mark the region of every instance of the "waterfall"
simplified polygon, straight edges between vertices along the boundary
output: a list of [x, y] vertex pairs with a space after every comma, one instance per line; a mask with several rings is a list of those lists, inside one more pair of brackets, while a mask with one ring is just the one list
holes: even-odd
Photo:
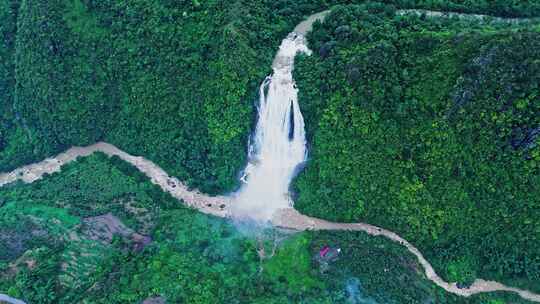
[[297, 95], [298, 91], [292, 76], [295, 55], [299, 53], [311, 54], [303, 34], [297, 32], [293, 32], [283, 40], [273, 63], [273, 73], [264, 80], [259, 89], [258, 121], [249, 150], [249, 162], [241, 179], [244, 184], [236, 195], [232, 210], [233, 214], [240, 217], [247, 217], [260, 221], [269, 221], [276, 210], [293, 206], [288, 192], [288, 188], [298, 165], [306, 160], [307, 152], [303, 117], [298, 102]]

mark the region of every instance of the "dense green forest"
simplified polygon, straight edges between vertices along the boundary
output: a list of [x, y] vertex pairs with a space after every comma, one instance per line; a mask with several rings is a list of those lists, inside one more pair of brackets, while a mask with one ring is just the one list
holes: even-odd
[[538, 24], [511, 25], [496, 22], [484, 24], [469, 20], [431, 19], [424, 16], [396, 16], [392, 7], [381, 5], [337, 7], [308, 37], [315, 55], [299, 58], [295, 74], [300, 92], [300, 102], [306, 122], [310, 145], [310, 161], [293, 185], [297, 193], [296, 208], [306, 214], [337, 221], [357, 222], [362, 221], [388, 228], [414, 243], [445, 279], [466, 284], [478, 277], [496, 280], [539, 291], [540, 273], [540, 135], [540, 33]]
[[[299, 58], [296, 74], [310, 145], [310, 161], [294, 184], [298, 209], [307, 214], [338, 221], [366, 221], [395, 231], [416, 245], [445, 279], [467, 283], [480, 276], [540, 292], [540, 114], [540, 26], [536, 23], [511, 24], [395, 15], [395, 8], [417, 8], [488, 14], [505, 17], [540, 17], [540, 4], [536, 1], [428, 1], [392, 0], [382, 4], [338, 6], [308, 37], [314, 56]], [[87, 145], [103, 139], [130, 153], [145, 156], [190, 185], [212, 194], [232, 191], [237, 185], [237, 175], [245, 163], [247, 140], [255, 120], [254, 103], [259, 82], [269, 73], [272, 59], [281, 39], [305, 16], [341, 4], [361, 4], [366, 1], [328, 0], [193, 1], [31, 0], [0, 0], [0, 173], [39, 160], [75, 145]], [[0, 191], [0, 264], [4, 269], [0, 289], [33, 302], [77, 301], [81, 289], [88, 301], [135, 302], [152, 295], [163, 295], [173, 300], [204, 303], [210, 299], [236, 299], [257, 303], [335, 303], [348, 297], [344, 282], [351, 282], [377, 303], [427, 301], [464, 303], [428, 284], [411, 266], [417, 263], [397, 246], [359, 234], [304, 233], [285, 242], [273, 259], [267, 260], [260, 275], [257, 242], [238, 234], [230, 224], [184, 209], [124, 163], [100, 155], [66, 167], [66, 171], [31, 186], [17, 185]], [[116, 237], [110, 243], [91, 239], [85, 220], [111, 212], [130, 229], [152, 237], [152, 244], [139, 251], [124, 237]], [[322, 243], [353, 247], [325, 274], [311, 258]], [[295, 266], [306, 270], [284, 275], [281, 269]], [[292, 266], [286, 251], [305, 260]], [[171, 279], [181, 280], [186, 294], [179, 293]], [[387, 265], [393, 272], [385, 277], [380, 265]], [[488, 299], [476, 297], [470, 303], [485, 303]], [[195, 260], [207, 248], [208, 256]]]
[[[59, 152], [73, 145], [85, 145], [101, 140], [106, 140], [129, 152], [146, 156], [191, 185], [209, 193], [219, 193], [233, 190], [237, 184], [237, 175], [246, 160], [246, 144], [255, 116], [253, 109], [257, 85], [270, 70], [271, 61], [281, 39], [307, 14], [324, 10], [335, 4], [363, 1], [327, 0], [193, 1], [31, 0], [0, 0], [0, 53], [2, 60], [0, 79], [0, 171], [6, 171]], [[393, 4], [403, 8], [421, 8], [488, 13], [501, 16], [540, 16], [540, 4], [535, 1], [427, 1], [393, 0]]]
[[[139, 303], [148, 297], [162, 297], [169, 303], [443, 303], [528, 303], [511, 294], [487, 294], [470, 298], [462, 298], [446, 293], [424, 278], [423, 270], [414, 257], [401, 246], [383, 238], [355, 232], [311, 232], [297, 233], [261, 228], [252, 234], [241, 233], [228, 221], [208, 216], [187, 208], [153, 184], [133, 167], [117, 158], [98, 153], [64, 166], [62, 170], [32, 184], [16, 183], [0, 189], [0, 291], [22, 299], [29, 303]], [[318, 259], [319, 251], [325, 246], [341, 249], [341, 253], [331, 260]], [[262, 247], [267, 257], [258, 255]]]

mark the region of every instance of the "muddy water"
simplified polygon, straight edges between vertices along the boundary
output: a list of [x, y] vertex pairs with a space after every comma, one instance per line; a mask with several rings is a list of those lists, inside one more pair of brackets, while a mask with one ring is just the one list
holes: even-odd
[[[102, 142], [86, 147], [75, 147], [57, 156], [32, 165], [25, 166], [8, 173], [0, 174], [0, 187], [17, 180], [30, 183], [40, 179], [46, 173], [60, 172], [61, 166], [74, 160], [79, 156], [87, 156], [97, 151], [102, 152], [110, 156], [115, 155], [130, 163], [150, 178], [152, 182], [185, 204], [202, 212], [220, 217], [231, 217], [230, 206], [235, 203], [228, 197], [223, 196], [213, 197], [208, 196], [196, 190], [190, 190], [177, 179], [168, 175], [163, 169], [145, 158], [131, 155], [110, 144]], [[463, 289], [457, 288], [456, 284], [446, 282], [436, 274], [433, 268], [417, 248], [394, 232], [364, 223], [336, 223], [306, 216], [291, 208], [281, 208], [274, 213], [271, 220], [275, 226], [301, 231], [306, 230], [339, 230], [362, 231], [375, 236], [383, 236], [406, 247], [408, 251], [415, 255], [420, 263], [424, 268], [426, 277], [434, 283], [449, 292], [466, 297], [483, 292], [507, 291], [516, 293], [525, 299], [540, 303], [540, 295], [521, 289], [509, 287], [497, 282], [478, 279], [468, 288]], [[324, 12], [310, 17], [307, 22], [299, 24], [295, 30], [304, 35], [309, 31], [314, 20], [323, 18], [328, 12]], [[20, 304], [25, 302], [0, 294], [0, 299], [14, 304]], [[448, 16], [435, 12], [427, 12], [433, 17], [443, 17]], [[401, 14], [410, 13], [421, 13], [419, 11], [404, 10], [397, 12]], [[475, 15], [471, 15], [472, 18], [485, 18]], [[466, 16], [462, 14], [458, 16]]]

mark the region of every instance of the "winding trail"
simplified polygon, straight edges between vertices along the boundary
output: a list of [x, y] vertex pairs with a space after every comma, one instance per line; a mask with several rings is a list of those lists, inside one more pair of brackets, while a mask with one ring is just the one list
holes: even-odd
[[431, 18], [458, 18], [464, 20], [479, 20], [483, 22], [491, 22], [511, 24], [519, 24], [536, 22], [540, 21], [540, 18], [535, 17], [533, 18], [511, 18], [497, 17], [488, 15], [478, 14], [468, 14], [452, 12], [448, 12], [434, 11], [419, 9], [404, 9], [395, 11], [397, 15], [406, 15], [410, 14], [415, 15], [425, 15]]
[[[95, 152], [102, 152], [110, 156], [116, 156], [133, 165], [150, 178], [152, 182], [185, 204], [204, 213], [225, 218], [233, 218], [229, 208], [233, 202], [230, 197], [220, 196], [212, 197], [195, 190], [190, 190], [176, 178], [170, 176], [161, 168], [151, 161], [141, 157], [131, 155], [110, 144], [104, 142], [100, 142], [86, 147], [74, 147], [56, 156], [37, 163], [25, 166], [8, 173], [0, 173], [0, 187], [20, 180], [26, 183], [31, 183], [40, 179], [45, 175], [61, 171], [61, 166], [73, 161], [80, 157], [87, 156]], [[362, 231], [375, 236], [383, 236], [406, 247], [409, 251], [417, 257], [419, 262], [424, 268], [426, 277], [440, 287], [451, 293], [466, 297], [480, 293], [498, 291], [506, 291], [518, 293], [522, 298], [540, 303], [540, 294], [536, 294], [526, 290], [509, 287], [497, 282], [478, 279], [468, 288], [458, 289], [456, 284], [446, 282], [438, 276], [431, 265], [417, 248], [394, 232], [365, 223], [337, 223], [307, 216], [301, 214], [293, 208], [280, 209], [273, 217], [272, 222], [273, 226], [301, 231], [310, 230], [327, 230]], [[5, 295], [0, 294], [1, 301]], [[23, 302], [10, 302], [18, 304]]]
[[[224, 218], [232, 218], [231, 207], [233, 202], [230, 197], [222, 196], [211, 197], [202, 193], [195, 189], [191, 190], [176, 178], [170, 176], [161, 168], [151, 161], [139, 156], [133, 156], [108, 143], [100, 142], [86, 147], [73, 147], [63, 153], [34, 164], [24, 166], [8, 173], [0, 173], [0, 187], [20, 180], [26, 183], [31, 183], [40, 179], [46, 174], [59, 172], [62, 166], [77, 159], [77, 157], [84, 157], [96, 152], [101, 152], [111, 156], [116, 156], [133, 165], [144, 174], [150, 178], [151, 182], [157, 185], [188, 206], [196, 209], [206, 214]], [[425, 259], [420, 251], [409, 242], [393, 232], [379, 227], [364, 223], [341, 223], [331, 222], [303, 215], [293, 208], [279, 209], [274, 215], [271, 222], [274, 226], [298, 231], [319, 230], [362, 231], [374, 236], [383, 236], [406, 247], [408, 251], [415, 255], [424, 269], [426, 277], [434, 283], [448, 292], [465, 297], [480, 293], [499, 291], [513, 292], [525, 299], [540, 303], [540, 295], [526, 290], [506, 286], [498, 282], [478, 279], [468, 288], [459, 289], [455, 283], [448, 283], [438, 276], [429, 262]], [[429, 18], [454, 17], [487, 20], [508, 23], [518, 23], [530, 21], [536, 21], [540, 19], [508, 19], [479, 15], [440, 12], [420, 10], [397, 10], [397, 15], [416, 14], [426, 14]], [[323, 19], [330, 11], [326, 11], [313, 15], [296, 27], [294, 31], [304, 35], [311, 30], [314, 21]], [[25, 304], [24, 302], [0, 293], [0, 303]]]
[[0, 294], [0, 303], [4, 303], [17, 304], [26, 304], [26, 303], [22, 301], [3, 294]]
[[154, 163], [142, 157], [134, 156], [127, 153], [110, 144], [103, 142], [84, 147], [73, 147], [66, 151], [54, 157], [46, 159], [38, 163], [28, 165], [17, 169], [9, 173], [0, 173], [0, 187], [17, 180], [21, 180], [26, 183], [30, 183], [42, 178], [44, 174], [50, 174], [55, 172], [59, 172], [63, 165], [73, 161], [78, 157], [83, 157], [88, 156], [95, 152], [101, 152], [111, 156], [117, 156], [123, 160], [133, 165], [140, 171], [150, 178], [153, 183], [159, 185], [164, 191], [168, 192], [174, 197], [184, 202], [184, 204], [197, 209], [204, 213], [221, 217], [225, 217], [229, 215], [228, 208], [229, 202], [229, 198], [223, 196], [211, 197], [203, 194], [196, 190], [190, 190], [175, 177], [171, 177], [161, 168]]

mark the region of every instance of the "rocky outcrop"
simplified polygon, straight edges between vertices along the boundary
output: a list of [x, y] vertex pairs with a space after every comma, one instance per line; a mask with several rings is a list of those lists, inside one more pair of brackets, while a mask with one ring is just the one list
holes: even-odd
[[526, 151], [534, 148], [537, 144], [537, 142], [540, 137], [540, 126], [535, 128], [515, 128], [512, 133], [512, 137], [511, 144], [514, 149], [521, 149]]
[[133, 250], [139, 251], [152, 242], [152, 239], [148, 236], [139, 234], [123, 224], [120, 219], [110, 213], [107, 214], [84, 219], [81, 230], [83, 235], [92, 240], [98, 241], [104, 244], [110, 244], [113, 240], [113, 236], [119, 236], [126, 240], [131, 240], [133, 243]]
[[143, 301], [142, 304], [165, 304], [166, 302], [164, 298], [160, 297], [150, 297], [152, 298], [148, 298]]

